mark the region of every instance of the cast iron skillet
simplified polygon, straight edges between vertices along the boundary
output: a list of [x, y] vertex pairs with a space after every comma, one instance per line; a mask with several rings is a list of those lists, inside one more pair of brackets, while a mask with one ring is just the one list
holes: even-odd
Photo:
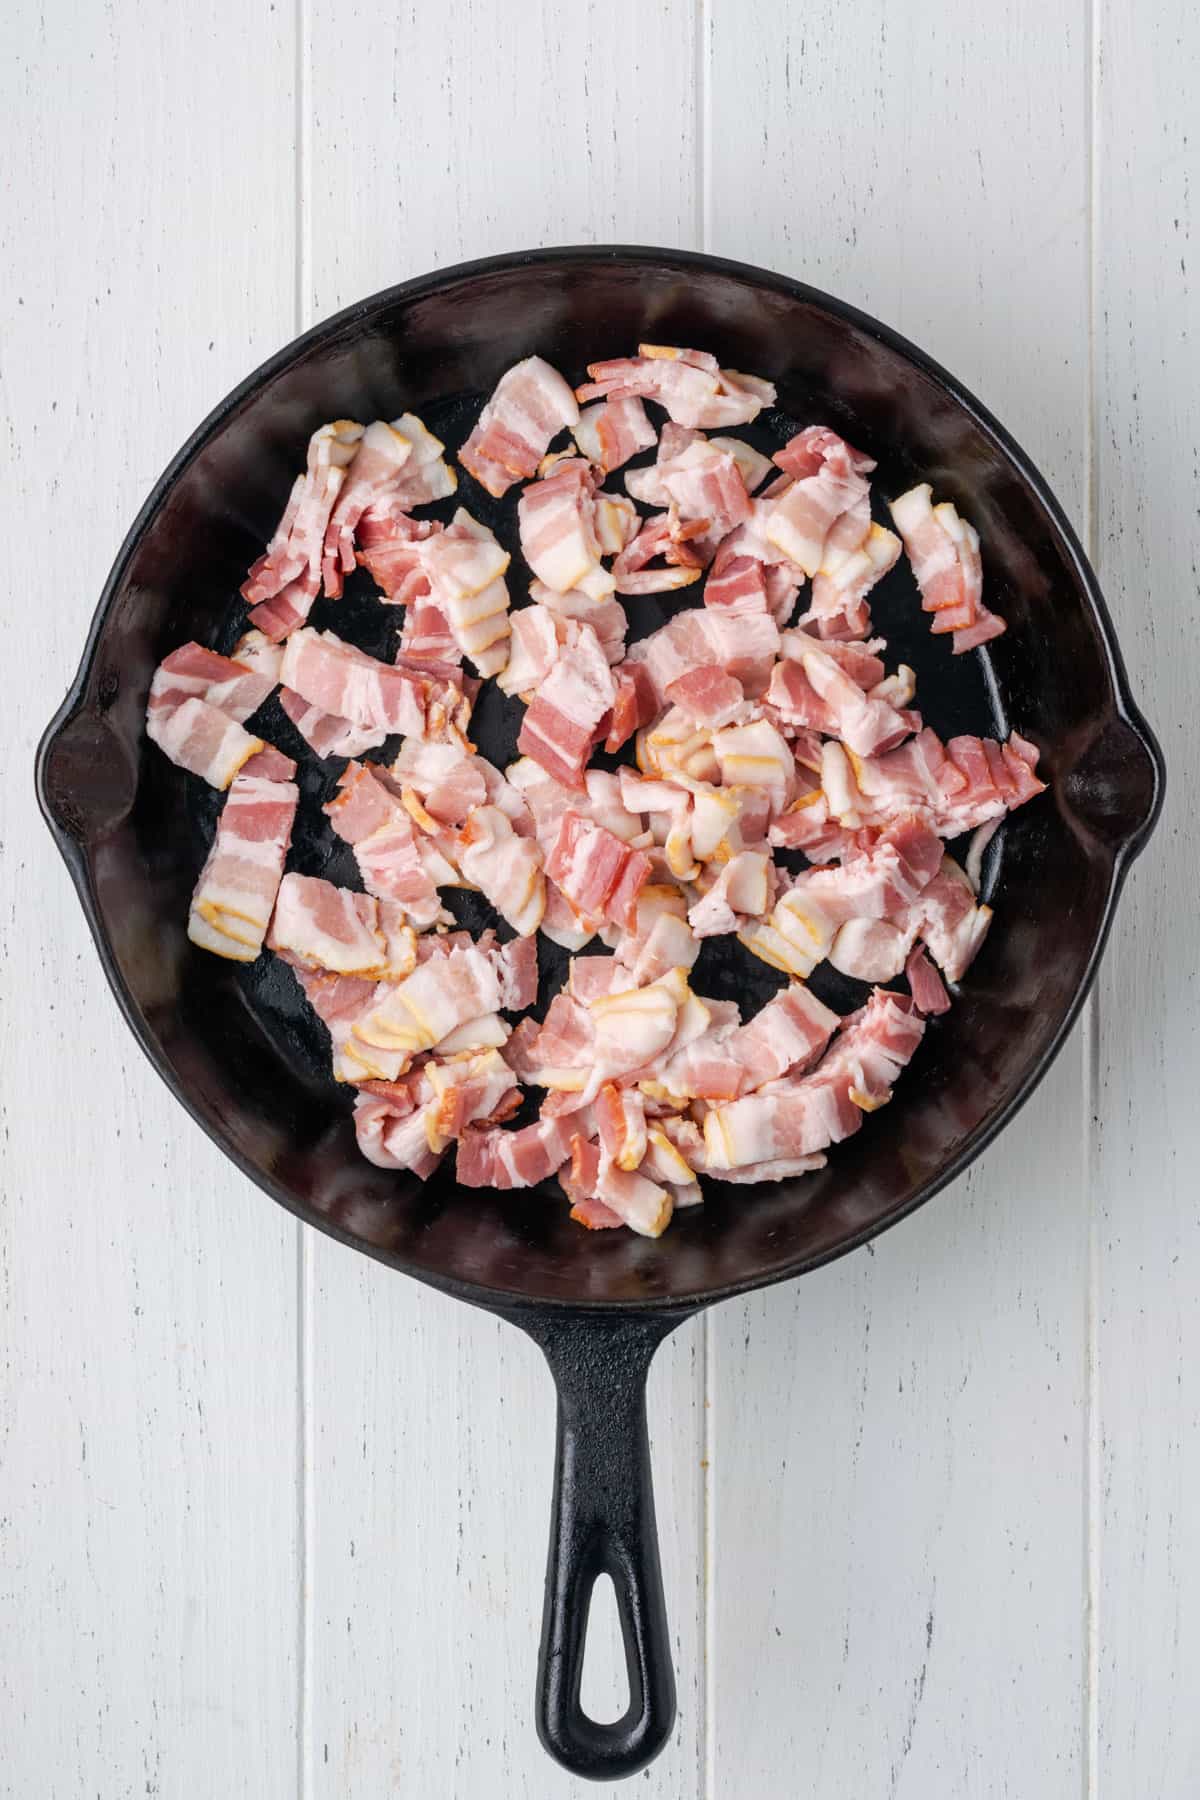
[[[706, 1304], [808, 1271], [893, 1225], [958, 1175], [1023, 1103], [1059, 1049], [1092, 981], [1125, 873], [1156, 821], [1165, 778], [1159, 746], [1131, 698], [1106, 606], [1075, 536], [1043, 479], [989, 413], [929, 358], [871, 318], [796, 281], [717, 258], [655, 249], [581, 247], [491, 258], [407, 282], [327, 320], [274, 357], [219, 405], [164, 472], [126, 539], [103, 593], [74, 684], [38, 749], [40, 805], [73, 877], [114, 996], [147, 1055], [184, 1107], [250, 1178], [303, 1220], [381, 1261], [522, 1326], [544, 1350], [558, 1387], [558, 1445], [537, 1710], [543, 1744], [566, 1767], [597, 1778], [632, 1774], [661, 1748], [674, 1725], [674, 1686], [656, 1540], [644, 1397], [647, 1368], [660, 1340]], [[425, 1184], [374, 1169], [355, 1152], [346, 1096], [329, 1081], [323, 1033], [267, 957], [247, 973], [190, 947], [186, 904], [220, 802], [147, 745], [142, 720], [152, 670], [165, 652], [191, 636], [226, 649], [241, 628], [236, 587], [273, 528], [310, 432], [329, 417], [387, 418], [414, 408], [456, 448], [484, 395], [507, 365], [536, 350], [577, 380], [589, 359], [629, 353], [639, 340], [697, 345], [778, 384], [780, 410], [760, 424], [765, 443], [797, 423], [826, 422], [877, 458], [880, 496], [927, 478], [980, 528], [991, 603], [1010, 623], [991, 653], [952, 659], [929, 634], [903, 567], [878, 592], [875, 614], [894, 654], [918, 666], [920, 704], [939, 730], [1005, 731], [1010, 721], [1038, 745], [1050, 791], [1008, 822], [987, 867], [996, 924], [951, 1013], [933, 1026], [892, 1104], [833, 1154], [821, 1174], [753, 1191], [712, 1185], [705, 1206], [681, 1215], [661, 1241], [578, 1229], [549, 1197], [456, 1191], [451, 1167]], [[583, 1715], [579, 1693], [590, 1588], [603, 1570], [617, 1588], [632, 1698], [621, 1720], [602, 1726]], [[709, 957], [696, 987], [760, 1004], [775, 980], [742, 955]], [[310, 823], [295, 843], [290, 866], [355, 883], [352, 858]], [[315, 619], [381, 652], [381, 608], [353, 596]], [[494, 698], [478, 714], [480, 748], [507, 761], [519, 711]], [[310, 757], [302, 770], [307, 815], [333, 781]], [[299, 744], [273, 700], [263, 714], [266, 733], [293, 753]], [[492, 522], [501, 514], [465, 477], [459, 497]], [[661, 620], [652, 602], [632, 602], [639, 631]]]

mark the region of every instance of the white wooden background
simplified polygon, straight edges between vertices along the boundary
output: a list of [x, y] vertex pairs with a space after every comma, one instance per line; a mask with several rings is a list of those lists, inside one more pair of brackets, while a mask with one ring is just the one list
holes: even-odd
[[[791, 271], [867, 307], [926, 345], [990, 403], [1043, 465], [1089, 542], [1172, 773], [1166, 818], [1134, 878], [1088, 1016], [1021, 1120], [957, 1186], [879, 1244], [802, 1282], [722, 1309], [670, 1341], [651, 1384], [659, 1506], [680, 1680], [679, 1732], [638, 1790], [665, 1797], [1183, 1800], [1200, 1789], [1200, 1304], [1197, 855], [1189, 791], [1200, 772], [1196, 696], [1200, 124], [1194, 107], [1200, 16], [1185, 0], [1005, 0], [957, 9], [874, 0], [257, 0], [10, 0], [0, 24], [0, 359], [6, 597], [0, 616], [3, 1209], [0, 1215], [0, 1791], [16, 1799], [330, 1800], [334, 1796], [556, 1800], [582, 1791], [541, 1753], [530, 1722], [551, 1461], [552, 1395], [537, 1353], [519, 1336], [298, 1227], [237, 1175], [171, 1102], [119, 1023], [30, 791], [34, 742], [66, 686], [102, 579], [135, 507], [192, 424], [252, 365], [325, 312], [428, 267], [510, 247], [594, 239], [699, 246]], [[593, 1693], [612, 1689], [611, 1642], [588, 1674]]]

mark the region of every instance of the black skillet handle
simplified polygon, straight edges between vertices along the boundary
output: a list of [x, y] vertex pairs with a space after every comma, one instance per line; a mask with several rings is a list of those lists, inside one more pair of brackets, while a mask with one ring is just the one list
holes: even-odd
[[[551, 1314], [519, 1321], [541, 1346], [555, 1379], [558, 1395], [556, 1466], [537, 1695], [537, 1729], [545, 1749], [571, 1772], [595, 1780], [632, 1776], [662, 1750], [675, 1720], [675, 1686], [659, 1560], [645, 1404], [646, 1378], [655, 1349], [680, 1318]], [[590, 1600], [594, 1581], [605, 1572], [613, 1581], [626, 1655], [630, 1702], [624, 1716], [608, 1725], [594, 1722], [581, 1710], [580, 1689]]]

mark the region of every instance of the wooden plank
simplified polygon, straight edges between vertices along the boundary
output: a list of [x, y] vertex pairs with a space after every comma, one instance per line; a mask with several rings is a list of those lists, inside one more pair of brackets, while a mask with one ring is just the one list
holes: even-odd
[[0, 612], [0, 836], [5, 876], [0, 903], [0, 1101], [4, 1194], [0, 1217], [0, 1710], [0, 1791], [11, 1796], [277, 1795], [295, 1791], [296, 1228], [233, 1170], [181, 1112], [135, 1048], [105, 986], [68, 882], [32, 800], [34, 744], [72, 677], [95, 598], [119, 541], [156, 473], [205, 410], [291, 327], [294, 210], [289, 166], [292, 23], [282, 12], [40, 7], [22, 2], [6, 15], [1, 81], [7, 149], [0, 213], [4, 418], [8, 444], [1, 530], [12, 552], [8, 603]]
[[1178, 1], [1143, 12], [1108, 0], [1097, 9], [1097, 107], [1095, 546], [1098, 571], [1117, 622], [1135, 690], [1160, 736], [1170, 769], [1166, 811], [1149, 851], [1130, 879], [1098, 991], [1095, 1067], [1096, 1377], [1094, 1704], [1091, 1717], [1098, 1793], [1152, 1793], [1170, 1800], [1194, 1793], [1200, 1780], [1200, 1737], [1189, 1676], [1200, 1653], [1200, 1562], [1193, 1497], [1200, 1477], [1200, 1413], [1197, 1172], [1200, 1156], [1195, 1087], [1200, 1060], [1200, 993], [1194, 899], [1200, 874], [1191, 800], [1200, 772], [1189, 642], [1194, 634], [1200, 545], [1196, 492], [1200, 439], [1195, 400], [1200, 369], [1200, 308], [1196, 277], [1200, 177], [1192, 74], [1200, 52], [1200, 18]]
[[[1077, 1039], [1011, 1134], [964, 1180], [868, 1253], [715, 1316], [710, 1324], [713, 1592], [709, 1602], [709, 1794], [758, 1795], [787, 1773], [790, 1791], [807, 1794], [1064, 1793], [1081, 1778], [1084, 1586], [1082, 1402], [1085, 1352], [1086, 1208], [1079, 1168], [1084, 1125]], [[1062, 4], [1036, 12], [1022, 0], [945, 20], [930, 7], [899, 20], [878, 0], [857, 8], [760, 6], [751, 31], [734, 0], [711, 0], [707, 56], [707, 248], [786, 269], [874, 311], [925, 345], [993, 405], [1046, 469], [1077, 519], [1083, 502], [1087, 330], [1085, 45], [1081, 10]]]
[[[312, 1605], [305, 1725], [310, 1794], [385, 1793], [540, 1796], [591, 1792], [554, 1769], [536, 1741], [532, 1712], [552, 1469], [553, 1393], [540, 1354], [514, 1330], [408, 1283], [315, 1237], [311, 1239], [309, 1539]], [[535, 8], [520, 16], [498, 0], [457, 0], [440, 11], [436, 34], [420, 12], [314, 2], [310, 30], [311, 104], [305, 293], [314, 316], [425, 268], [505, 249], [586, 239], [685, 242], [693, 235], [693, 9], [682, 2]], [[701, 1338], [694, 1328], [667, 1343], [652, 1381], [651, 1419], [668, 1597], [680, 1677], [680, 1728], [652, 1777], [663, 1795], [695, 1795], [701, 1744]], [[610, 1628], [587, 1667], [588, 1693], [617, 1692], [618, 1646]], [[344, 56], [351, 43], [370, 43], [370, 57]], [[350, 143], [346, 119], [370, 122]]]

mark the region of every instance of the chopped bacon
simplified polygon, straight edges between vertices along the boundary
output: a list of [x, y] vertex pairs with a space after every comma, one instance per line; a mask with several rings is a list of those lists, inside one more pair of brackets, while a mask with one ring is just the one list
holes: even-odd
[[697, 668], [717, 665], [740, 681], [748, 697], [755, 698], [766, 691], [780, 646], [780, 635], [774, 620], [766, 615], [728, 615], [721, 609], [694, 609], [678, 613], [658, 630], [634, 644], [627, 660], [644, 664], [660, 704], [665, 700], [665, 690], [671, 682]]
[[908, 998], [877, 989], [866, 1007], [847, 1020], [825, 1057], [808, 1076], [786, 1078], [757, 1093], [709, 1110], [703, 1125], [709, 1172], [812, 1155], [858, 1130], [864, 1111], [874, 1110], [890, 1098], [891, 1086], [921, 1041], [925, 1022]]
[[269, 638], [277, 642], [304, 622], [319, 589], [325, 536], [331, 516], [363, 434], [361, 425], [340, 419], [320, 428], [309, 441], [306, 471], [296, 479], [283, 514], [264, 555], [252, 567], [240, 591], [251, 604], [250, 620]]
[[764, 405], [773, 405], [776, 395], [771, 383], [717, 367], [715, 359], [705, 353], [642, 343], [637, 358], [618, 359], [588, 365], [589, 382], [575, 391], [578, 399], [585, 401], [601, 397], [634, 395], [658, 401], [676, 423], [695, 428], [719, 428], [752, 422]]
[[479, 805], [472, 810], [458, 835], [459, 865], [464, 879], [475, 885], [515, 931], [525, 938], [537, 930], [544, 916], [546, 895], [541, 851], [536, 840], [516, 834], [508, 817], [497, 806]]
[[633, 456], [655, 444], [656, 434], [640, 399], [634, 396], [610, 397], [581, 411], [572, 432], [580, 451], [607, 474], [619, 468]]
[[355, 568], [355, 532], [367, 507], [389, 500], [401, 485], [403, 473], [412, 452], [412, 444], [399, 430], [379, 419], [364, 429], [331, 513], [324, 537], [322, 573], [325, 594], [333, 599], [342, 595], [344, 576]]
[[355, 1101], [354, 1124], [359, 1149], [367, 1159], [381, 1168], [408, 1171], [425, 1180], [438, 1166], [443, 1152], [431, 1149], [426, 1129], [426, 1119], [433, 1104], [432, 1090], [426, 1072], [422, 1069], [415, 1078], [414, 1087], [419, 1100], [414, 1103], [396, 1096], [385, 1097], [375, 1093], [361, 1093]]
[[386, 774], [373, 765], [350, 762], [339, 779], [337, 792], [323, 809], [339, 837], [352, 846], [367, 891], [378, 899], [398, 903], [412, 925], [420, 931], [448, 919], [438, 897], [438, 884], [456, 880], [456, 872], [422, 844], [406, 809], [387, 783]]
[[724, 863], [716, 877], [689, 910], [688, 923], [697, 938], [735, 932], [743, 927], [747, 919], [762, 916], [773, 904], [775, 892], [774, 866], [768, 853], [760, 851], [740, 851]]
[[955, 982], [961, 980], [981, 946], [991, 924], [992, 908], [978, 903], [968, 878], [952, 858], [945, 856], [935, 877], [924, 887], [908, 916], [946, 977]]
[[518, 740], [518, 750], [538, 762], [552, 776], [569, 787], [583, 788], [583, 772], [602, 721], [613, 709], [616, 689], [610, 666], [591, 627], [569, 622], [559, 649], [559, 658], [526, 712]]
[[375, 1002], [377, 982], [369, 978], [337, 975], [321, 969], [309, 969], [289, 957], [281, 959], [289, 967], [311, 1006], [326, 1027], [331, 1040], [334, 1078], [342, 1082], [359, 1083], [371, 1072], [354, 1050], [352, 1035], [354, 1022]]
[[240, 725], [265, 701], [277, 683], [279, 676], [213, 652], [192, 641], [171, 652], [159, 666], [152, 680], [147, 709], [148, 720], [162, 720], [186, 699], [198, 697]]
[[354, 1025], [354, 1036], [366, 1046], [410, 1058], [420, 1052], [433, 1049], [459, 1026], [500, 1009], [500, 982], [488, 957], [474, 946], [419, 963], [412, 973], [386, 990], [378, 1004]]
[[284, 685], [324, 713], [369, 729], [423, 736], [426, 732], [429, 683], [409, 672], [374, 659], [330, 632], [320, 633], [306, 627], [289, 637], [281, 670]]
[[525, 487], [517, 508], [522, 554], [541, 582], [561, 594], [577, 589], [597, 600], [614, 591], [614, 577], [600, 564], [601, 548], [596, 529], [596, 490], [593, 470], [584, 459], [571, 458], [561, 463], [547, 476]]
[[928, 727], [908, 743], [882, 755], [861, 758], [855, 772], [855, 806], [860, 815], [871, 820], [884, 819], [916, 805], [927, 807], [940, 836], [955, 836], [998, 818], [1044, 791], [1045, 785], [1034, 772], [1038, 757], [1037, 748], [1013, 732], [1006, 743], [963, 736], [944, 744]]
[[828, 537], [842, 515], [860, 506], [870, 493], [864, 476], [875, 464], [825, 427], [810, 427], [796, 435], [773, 459], [793, 480], [771, 500], [761, 526], [768, 541], [811, 578], [823, 567]]
[[695, 722], [715, 729], [746, 717], [748, 710], [741, 682], [718, 665], [712, 664], [690, 669], [666, 685], [663, 698], [677, 706]]
[[586, 926], [596, 929], [606, 918], [631, 929], [636, 925], [636, 897], [650, 876], [650, 860], [640, 851], [632, 851], [618, 836], [572, 809], [563, 816], [554, 848], [546, 859], [546, 874], [554, 882]]
[[322, 759], [335, 756], [351, 758], [384, 743], [388, 734], [385, 729], [364, 727], [323, 711], [287, 686], [280, 690], [280, 703], [283, 710], [316, 755]]
[[264, 677], [269, 677], [272, 687], [278, 685], [283, 652], [281, 645], [271, 642], [260, 630], [252, 628], [245, 632], [234, 647], [231, 656], [232, 660]]
[[242, 765], [241, 774], [276, 782], [291, 782], [297, 773], [297, 763], [272, 745], [265, 745], [263, 749], [257, 752]]
[[560, 621], [574, 620], [588, 625], [594, 630], [610, 664], [619, 663], [625, 655], [625, 640], [628, 623], [625, 610], [620, 601], [610, 595], [597, 600], [577, 589], [560, 594], [535, 579], [530, 584], [530, 599], [553, 614]]
[[483, 677], [497, 674], [507, 661], [509, 633], [508, 613], [509, 597], [504, 577], [511, 559], [490, 530], [460, 506], [448, 528], [421, 541], [418, 547], [423, 571], [429, 585], [431, 597], [444, 615], [458, 646]]
[[226, 789], [246, 763], [265, 748], [264, 740], [252, 735], [225, 713], [202, 699], [193, 697], [167, 709], [147, 714], [147, 734], [177, 766], [199, 776], [219, 790]]
[[277, 675], [215, 653], [191, 641], [165, 657], [152, 678], [146, 716], [147, 734], [175, 763], [219, 788], [226, 788], [240, 769], [265, 748], [263, 740], [242, 729], [243, 722], [261, 705], [276, 685]]
[[359, 523], [357, 534], [357, 561], [369, 571], [389, 603], [409, 605], [429, 593], [429, 581], [424, 569], [420, 547], [423, 542], [444, 529], [438, 521], [413, 519], [401, 504], [393, 500], [368, 508]]
[[[836, 522], [827, 539], [822, 567], [813, 579], [811, 611], [805, 617], [814, 623], [822, 639], [859, 639], [868, 636], [872, 622], [866, 596], [896, 563], [902, 547], [899, 537], [869, 520], [864, 537], [844, 553], [839, 546], [833, 555], [830, 550], [842, 521]], [[844, 521], [854, 519], [853, 531], [857, 532], [858, 522], [851, 511], [843, 515]]]
[[434, 1093], [424, 1122], [429, 1149], [440, 1153], [477, 1120], [495, 1120], [505, 1117], [521, 1103], [516, 1077], [495, 1048], [489, 1047], [476, 1054], [446, 1062], [434, 1058], [422, 1070]]
[[195, 944], [232, 960], [251, 962], [259, 955], [276, 900], [299, 797], [297, 785], [242, 773], [234, 780], [219, 818], [216, 833], [192, 896], [187, 933]]
[[267, 940], [271, 948], [307, 968], [323, 969], [335, 974], [368, 977], [388, 982], [404, 978], [416, 963], [415, 937], [402, 908], [390, 901], [337, 886], [323, 879], [290, 873], [281, 879]]
[[617, 671], [611, 723], [604, 748], [611, 753], [619, 750], [633, 735], [651, 722], [659, 710], [652, 683], [645, 667], [639, 663], [626, 663]]
[[[922, 728], [919, 714], [893, 707], [886, 699], [872, 699], [831, 653], [832, 645], [815, 643], [801, 652], [800, 665], [808, 684], [823, 707], [824, 725], [794, 704], [790, 715], [796, 722], [826, 730], [839, 737], [858, 757], [877, 755], [898, 745], [905, 737]], [[794, 700], [795, 687], [777, 688], [771, 703], [781, 708]], [[790, 660], [778, 666], [785, 684], [795, 682], [794, 665]]]
[[547, 678], [558, 657], [558, 635], [556, 618], [548, 608], [536, 604], [521, 609], [510, 615], [511, 643], [507, 666], [497, 679], [497, 685], [508, 695], [531, 696]]
[[983, 604], [979, 535], [948, 501], [933, 506], [931, 486], [922, 483], [891, 502], [892, 516], [902, 538], [920, 590], [922, 609], [934, 615], [930, 629], [936, 634], [953, 632], [953, 654], [961, 654], [1004, 633], [1006, 622]]
[[930, 961], [923, 946], [918, 945], [910, 953], [905, 964], [905, 970], [914, 1002], [923, 1015], [938, 1015], [948, 1010], [951, 1003], [940, 977]]
[[459, 1139], [456, 1175], [462, 1187], [488, 1187], [504, 1191], [535, 1186], [549, 1178], [571, 1158], [571, 1141], [578, 1129], [569, 1116], [560, 1119], [543, 1115], [541, 1119], [516, 1131], [499, 1129], [469, 1129]]
[[501, 498], [516, 480], [532, 478], [553, 439], [565, 428], [577, 424], [580, 411], [570, 388], [554, 368], [538, 356], [530, 356], [507, 370], [484, 406], [478, 420], [459, 453], [460, 463], [496, 498]]

